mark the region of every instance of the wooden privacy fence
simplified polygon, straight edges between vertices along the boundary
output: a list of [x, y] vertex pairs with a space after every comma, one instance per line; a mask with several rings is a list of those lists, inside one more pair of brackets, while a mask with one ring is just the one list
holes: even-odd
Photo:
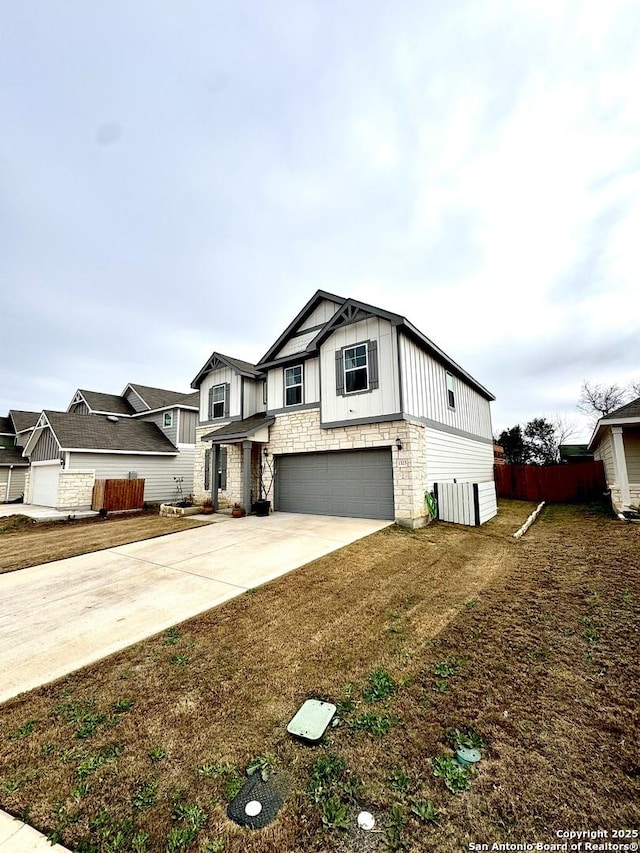
[[600, 498], [606, 489], [606, 480], [602, 461], [595, 461], [570, 464], [562, 464], [546, 466], [526, 465], [495, 465], [494, 474], [499, 497], [531, 501], [566, 502], [581, 502]]
[[139, 509], [143, 508], [145, 479], [108, 479], [106, 480], [96, 480], [93, 489], [92, 508], [95, 512], [103, 509], [107, 511], [113, 511]]
[[497, 514], [497, 502], [495, 485], [493, 481], [478, 483], [434, 483], [434, 492], [437, 502], [439, 520], [474, 526], [478, 526], [484, 523]]

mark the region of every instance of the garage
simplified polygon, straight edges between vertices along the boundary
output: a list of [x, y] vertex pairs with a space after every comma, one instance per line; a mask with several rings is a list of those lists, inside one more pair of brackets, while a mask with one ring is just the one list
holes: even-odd
[[394, 519], [393, 475], [391, 449], [380, 449], [285, 455], [276, 457], [276, 509], [280, 511], [377, 519]]
[[58, 485], [60, 469], [60, 464], [58, 460], [53, 463], [40, 465], [34, 464], [31, 469], [31, 503], [38, 506], [43, 506], [56, 507], [58, 503]]

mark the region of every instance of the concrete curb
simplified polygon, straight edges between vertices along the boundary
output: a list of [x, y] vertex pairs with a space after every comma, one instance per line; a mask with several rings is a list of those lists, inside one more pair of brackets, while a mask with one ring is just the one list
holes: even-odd
[[47, 851], [55, 853], [71, 853], [67, 849], [57, 844], [52, 846], [46, 837], [36, 830], [18, 819], [11, 816], [0, 809], [0, 853], [38, 853], [38, 851]]
[[512, 535], [517, 539], [522, 537], [536, 520], [545, 504], [543, 500], [534, 511], [528, 518], [521, 528]]

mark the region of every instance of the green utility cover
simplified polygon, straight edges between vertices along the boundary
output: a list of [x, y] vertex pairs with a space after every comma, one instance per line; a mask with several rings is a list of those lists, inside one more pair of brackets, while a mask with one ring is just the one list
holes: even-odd
[[330, 703], [319, 700], [310, 699], [306, 700], [287, 726], [287, 731], [291, 734], [311, 742], [316, 742], [320, 740], [336, 712], [336, 706]]

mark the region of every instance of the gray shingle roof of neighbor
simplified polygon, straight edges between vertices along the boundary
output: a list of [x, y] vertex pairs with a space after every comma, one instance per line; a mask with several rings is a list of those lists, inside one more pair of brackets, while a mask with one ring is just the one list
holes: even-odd
[[640, 397], [618, 408], [602, 419], [604, 421], [612, 419], [622, 419], [627, 417], [631, 418], [640, 417]]
[[197, 402], [191, 402], [198, 397], [191, 392], [179, 392], [131, 383], [127, 386], [132, 388], [152, 410], [174, 405], [191, 405], [198, 406]]
[[175, 447], [156, 424], [122, 417], [116, 421], [97, 415], [92, 416], [45, 410], [45, 414], [62, 449], [73, 449], [154, 453], [178, 453]]
[[0, 417], [0, 434], [8, 434], [15, 435], [14, 427], [9, 417]]
[[13, 422], [17, 433], [35, 426], [40, 416], [40, 412], [33, 412], [11, 409], [9, 415]]
[[201, 440], [220, 442], [234, 440], [240, 440], [249, 436], [258, 429], [264, 426], [268, 426], [275, 422], [275, 416], [271, 415], [268, 416], [264, 413], [259, 413], [242, 420], [232, 422], [213, 431], [203, 436]]
[[83, 389], [79, 389], [90, 408], [94, 411], [125, 415], [133, 415], [135, 411], [128, 401], [121, 396], [92, 391]]
[[29, 460], [22, 456], [22, 447], [13, 446], [11, 447], [0, 447], [0, 467], [6, 467], [11, 465], [15, 466], [26, 467], [29, 465]]

